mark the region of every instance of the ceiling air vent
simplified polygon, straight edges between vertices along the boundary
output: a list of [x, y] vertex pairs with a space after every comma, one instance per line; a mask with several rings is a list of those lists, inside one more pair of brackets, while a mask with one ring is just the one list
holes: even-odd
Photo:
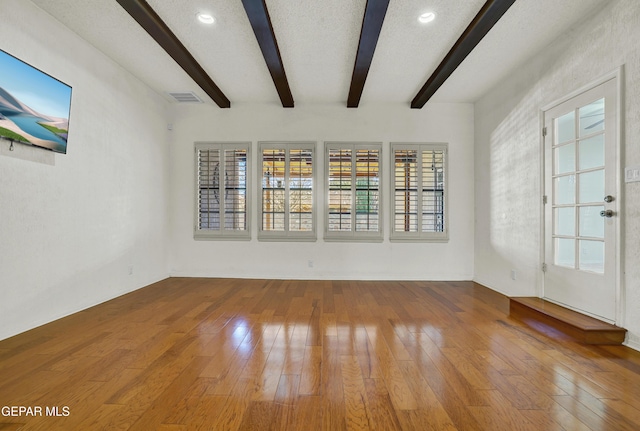
[[197, 95], [192, 92], [171, 92], [167, 94], [169, 94], [176, 102], [181, 103], [204, 103]]

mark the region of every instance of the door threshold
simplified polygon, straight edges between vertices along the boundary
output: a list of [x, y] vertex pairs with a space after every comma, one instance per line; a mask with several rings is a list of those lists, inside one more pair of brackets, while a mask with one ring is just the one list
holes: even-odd
[[511, 297], [510, 302], [510, 316], [529, 324], [543, 324], [555, 329], [578, 342], [585, 344], [604, 345], [620, 345], [624, 342], [627, 330], [569, 309], [538, 297]]

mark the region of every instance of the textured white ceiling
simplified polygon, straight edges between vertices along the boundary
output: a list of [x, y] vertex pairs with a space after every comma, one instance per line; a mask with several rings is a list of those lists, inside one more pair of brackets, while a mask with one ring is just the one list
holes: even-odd
[[[366, 0], [266, 0], [290, 86], [296, 105], [314, 103], [346, 103]], [[360, 104], [379, 103], [409, 103], [482, 6], [486, 0], [391, 0]], [[234, 103], [280, 103], [278, 96], [245, 12], [240, 0], [147, 0], [230, 100]], [[473, 102], [525, 61], [580, 22], [585, 17], [612, 0], [518, 0], [434, 96], [432, 100], [440, 102]], [[160, 93], [192, 91], [209, 103], [214, 103], [147, 33], [113, 0], [31, 0], [36, 4]], [[217, 18], [213, 26], [200, 25], [196, 19], [197, 12], [209, 12]], [[417, 17], [426, 10], [436, 12], [437, 20], [427, 25], [418, 24]]]

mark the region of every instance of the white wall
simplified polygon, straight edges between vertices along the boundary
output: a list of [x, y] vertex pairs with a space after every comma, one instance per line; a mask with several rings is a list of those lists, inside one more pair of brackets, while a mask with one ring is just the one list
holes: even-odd
[[[540, 108], [592, 82], [622, 65], [625, 69], [623, 159], [623, 166], [640, 165], [640, 43], [640, 8], [637, 0], [620, 0], [614, 2], [581, 26], [567, 30], [566, 34], [525, 65], [476, 103], [475, 116], [476, 227], [475, 232], [475, 280], [511, 296], [532, 296], [537, 294], [542, 282], [540, 267], [541, 187]], [[629, 344], [640, 349], [640, 183], [623, 184], [624, 196], [620, 197], [624, 208], [621, 218], [625, 226], [623, 254], [624, 274], [623, 278], [626, 300], [622, 325], [630, 331]], [[510, 279], [511, 268], [517, 271], [516, 281]]]
[[[290, 278], [299, 279], [385, 279], [470, 280], [473, 274], [473, 106], [469, 104], [428, 104], [423, 110], [413, 110], [404, 104], [395, 106], [365, 106], [355, 109], [334, 105], [296, 106], [294, 110], [271, 105], [235, 105], [226, 110], [204, 105], [181, 105], [174, 108], [172, 117], [173, 129], [171, 143], [171, 275], [187, 276]], [[324, 221], [322, 189], [318, 197], [318, 241], [313, 243], [259, 242], [256, 237], [258, 223], [257, 162], [257, 141], [286, 141], [297, 140], [316, 141], [318, 186], [323, 185], [324, 165], [324, 141], [368, 141], [383, 142], [383, 200], [387, 209], [390, 201], [389, 167], [389, 142], [449, 142], [450, 239], [449, 243], [426, 243], [410, 244], [389, 242], [389, 211], [384, 211], [385, 239], [383, 243], [329, 243], [322, 240]], [[252, 224], [253, 237], [250, 242], [216, 241], [194, 241], [193, 236], [195, 187], [194, 172], [194, 141], [251, 141], [253, 145], [253, 163], [251, 167], [254, 181]]]
[[3, 0], [0, 4], [0, 48], [73, 86], [68, 154], [62, 155], [18, 144], [12, 153], [5, 142], [0, 144], [0, 339], [5, 338], [144, 286], [167, 276], [166, 247], [168, 233], [166, 212], [168, 191], [168, 180], [166, 116], [167, 103], [138, 80], [30, 2], [19, 0]]

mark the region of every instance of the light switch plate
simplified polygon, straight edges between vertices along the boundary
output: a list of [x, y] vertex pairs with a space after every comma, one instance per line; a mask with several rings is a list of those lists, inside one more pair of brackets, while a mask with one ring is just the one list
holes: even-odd
[[635, 182], [639, 182], [640, 180], [640, 166], [632, 166], [634, 167], [629, 167], [625, 168], [625, 181], [626, 183]]

